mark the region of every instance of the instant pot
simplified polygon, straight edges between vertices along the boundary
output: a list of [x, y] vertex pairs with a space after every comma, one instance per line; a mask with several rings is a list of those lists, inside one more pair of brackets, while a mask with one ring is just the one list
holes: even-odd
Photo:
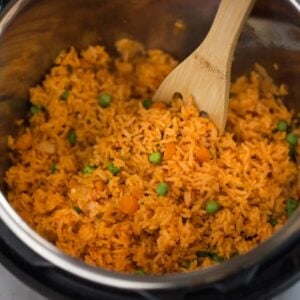
[[[51, 299], [185, 299], [268, 299], [289, 286], [300, 278], [300, 211], [296, 212], [286, 225], [268, 240], [248, 253], [216, 266], [193, 272], [160, 276], [139, 276], [113, 272], [89, 266], [64, 254], [33, 231], [16, 213], [6, 200], [6, 188], [3, 175], [9, 166], [7, 143], [7, 136], [16, 133], [15, 119], [25, 117], [29, 107], [28, 88], [41, 81], [60, 51], [72, 45], [80, 49], [92, 44], [105, 44], [108, 50], [114, 53], [114, 42], [122, 37], [132, 38], [142, 42], [149, 48], [160, 48], [169, 52], [179, 59], [185, 58], [202, 41], [210, 26], [217, 9], [219, 1], [209, 0], [18, 0], [0, 1], [2, 12], [0, 18], [0, 221], [0, 262], [10, 271], [27, 284]], [[257, 2], [239, 41], [233, 65], [233, 78], [251, 70], [255, 62], [261, 63], [278, 83], [286, 83], [289, 88], [289, 94], [286, 99], [288, 106], [300, 113], [300, 0], [262, 0]], [[175, 25], [177, 21], [184, 25], [179, 31]]]

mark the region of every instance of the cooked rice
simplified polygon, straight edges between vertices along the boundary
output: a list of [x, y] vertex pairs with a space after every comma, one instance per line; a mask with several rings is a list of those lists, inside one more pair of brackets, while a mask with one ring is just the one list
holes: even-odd
[[[248, 76], [239, 77], [231, 88], [230, 110], [226, 132], [220, 138], [215, 126], [209, 119], [199, 116], [199, 111], [188, 98], [186, 104], [179, 98], [173, 100], [168, 108], [160, 105], [145, 109], [142, 104], [143, 100], [151, 97], [160, 83], [177, 63], [171, 56], [159, 50], [143, 51], [139, 44], [129, 44], [124, 41], [117, 46], [123, 55], [116, 59], [109, 56], [102, 46], [93, 46], [79, 53], [74, 48], [61, 54], [43, 83], [30, 90], [31, 103], [43, 111], [31, 115], [29, 126], [22, 128], [17, 138], [9, 137], [13, 166], [6, 172], [6, 180], [9, 188], [8, 199], [13, 206], [32, 228], [69, 255], [79, 258], [92, 265], [122, 272], [133, 272], [140, 269], [149, 274], [159, 274], [192, 270], [212, 265], [222, 258], [226, 260], [237, 254], [243, 254], [267, 239], [287, 221], [285, 204], [289, 197], [297, 198], [297, 165], [289, 158], [289, 145], [285, 140], [286, 132], [273, 131], [279, 120], [292, 121], [292, 115], [279, 98], [286, 93], [285, 88], [275, 86], [259, 66]], [[156, 151], [163, 152], [169, 151], [159, 165], [149, 164], [148, 155]], [[98, 103], [98, 97], [104, 92], [112, 94], [112, 101], [109, 107], [103, 109]], [[213, 199], [217, 200], [222, 208], [215, 214], [206, 213], [206, 202]], [[156, 192], [156, 185], [160, 182], [169, 183], [169, 194], [160, 197]], [[120, 168], [120, 173], [115, 176], [106, 168], [109, 162]], [[73, 147], [68, 138], [71, 131], [76, 132], [77, 140]], [[122, 208], [123, 201], [136, 203], [128, 210]], [[87, 165], [94, 167], [89, 174], [83, 174], [82, 169]], [[62, 95], [67, 89], [70, 93], [63, 99]], [[272, 226], [270, 220], [276, 220], [277, 224]], [[203, 160], [203, 150], [208, 156]]]

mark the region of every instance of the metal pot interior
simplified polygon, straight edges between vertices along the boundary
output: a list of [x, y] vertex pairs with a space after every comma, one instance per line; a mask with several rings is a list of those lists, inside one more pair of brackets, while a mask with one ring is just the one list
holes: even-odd
[[[4, 174], [9, 165], [7, 142], [7, 136], [13, 134], [16, 130], [14, 123], [16, 119], [25, 116], [28, 105], [28, 89], [42, 80], [44, 75], [53, 63], [54, 59], [62, 49], [74, 46], [80, 49], [92, 44], [102, 43], [114, 54], [114, 42], [120, 38], [127, 37], [141, 41], [148, 48], [160, 48], [169, 52], [179, 59], [186, 57], [204, 39], [220, 1], [190, 0], [171, 0], [167, 1], [149, 0], [63, 0], [20, 0], [12, 1], [0, 19], [0, 186], [5, 196]], [[257, 3], [238, 44], [233, 65], [233, 78], [250, 70], [256, 61], [264, 66], [276, 82], [285, 82], [289, 86], [288, 106], [300, 113], [300, 90], [299, 86], [300, 66], [300, 3], [296, 0], [262, 0]], [[185, 285], [205, 284], [217, 280], [250, 264], [255, 265], [270, 253], [270, 249], [279, 250], [283, 242], [294, 237], [300, 226], [296, 216], [290, 220], [288, 225], [267, 242], [248, 254], [222, 265], [188, 274], [168, 275], [160, 279], [156, 278], [135, 279], [128, 276], [93, 269], [64, 255], [34, 233], [20, 220], [6, 202], [5, 197], [0, 195], [1, 217], [20, 238], [37, 252], [62, 268], [93, 281], [126, 288], [158, 288]], [[174, 23], [180, 19], [186, 24], [186, 30], [175, 32]], [[274, 69], [274, 63], [278, 64], [279, 70]]]

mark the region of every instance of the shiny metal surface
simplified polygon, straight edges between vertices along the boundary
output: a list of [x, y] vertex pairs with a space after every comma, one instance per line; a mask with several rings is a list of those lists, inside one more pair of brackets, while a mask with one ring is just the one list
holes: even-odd
[[[113, 45], [116, 40], [122, 37], [134, 38], [142, 42], [148, 47], [158, 47], [170, 52], [178, 58], [185, 58], [204, 37], [211, 23], [219, 1], [193, 0], [171, 0], [165, 1], [149, 0], [20, 0], [12, 1], [0, 18], [0, 184], [3, 194], [0, 193], [0, 217], [7, 225], [23, 242], [48, 261], [60, 268], [77, 276], [101, 284], [128, 289], [161, 289], [200, 286], [215, 282], [253, 265], [252, 272], [256, 272], [261, 262], [283, 250], [293, 240], [300, 239], [300, 211], [295, 215], [284, 228], [267, 241], [249, 253], [217, 266], [194, 272], [173, 275], [136, 277], [93, 268], [67, 256], [30, 229], [14, 211], [6, 201], [5, 196], [4, 172], [9, 166], [7, 147], [7, 136], [14, 133], [16, 129], [14, 122], [17, 118], [25, 116], [28, 105], [28, 88], [41, 80], [56, 56], [62, 49], [73, 45], [79, 48], [101, 42], [113, 53]], [[233, 67], [234, 76], [250, 70], [254, 62], [260, 62], [278, 82], [288, 83], [290, 93], [287, 99], [289, 106], [300, 112], [300, 87], [299, 83], [300, 67], [300, 13], [298, 0], [261, 0], [257, 5], [240, 39]], [[174, 22], [180, 18], [186, 25], [186, 30], [179, 33], [174, 30]], [[278, 71], [273, 68], [274, 61], [280, 66]]]

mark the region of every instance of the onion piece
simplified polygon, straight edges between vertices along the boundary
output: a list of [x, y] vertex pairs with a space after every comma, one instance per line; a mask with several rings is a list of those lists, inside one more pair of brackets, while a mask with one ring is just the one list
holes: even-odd
[[56, 148], [54, 144], [48, 141], [44, 141], [42, 142], [36, 146], [36, 149], [42, 152], [50, 154], [54, 154], [56, 150]]

